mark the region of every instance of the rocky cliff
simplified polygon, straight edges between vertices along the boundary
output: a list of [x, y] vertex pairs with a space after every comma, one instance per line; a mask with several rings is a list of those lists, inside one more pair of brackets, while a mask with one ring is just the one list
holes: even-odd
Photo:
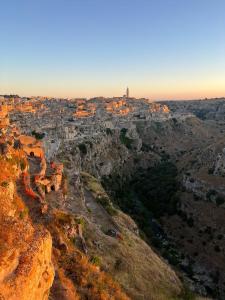
[[0, 242], [1, 246], [0, 265], [0, 294], [2, 299], [32, 299], [36, 300], [41, 299], [48, 299], [49, 292], [54, 278], [54, 270], [52, 262], [52, 239], [50, 233], [42, 226], [34, 226], [29, 217], [29, 213], [23, 201], [19, 196], [17, 192], [17, 182], [20, 182], [21, 171], [21, 165], [26, 159], [25, 154], [18, 151], [11, 150], [7, 157], [0, 157], [0, 164], [1, 169], [0, 190]]

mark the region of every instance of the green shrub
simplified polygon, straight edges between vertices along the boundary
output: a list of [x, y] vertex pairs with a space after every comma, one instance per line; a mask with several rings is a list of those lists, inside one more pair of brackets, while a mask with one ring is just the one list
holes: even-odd
[[139, 163], [140, 159], [141, 158], [135, 157], [134, 160], [134, 164], [135, 164]]
[[106, 128], [106, 134], [108, 135], [112, 135], [113, 133], [111, 129], [110, 128]]
[[212, 201], [213, 199], [217, 194], [216, 190], [212, 189], [211, 189], [207, 192], [206, 197], [206, 198], [208, 201]]
[[214, 249], [216, 252], [220, 252], [221, 251], [219, 246], [217, 244], [216, 246], [215, 244]]
[[225, 202], [225, 201], [224, 197], [220, 196], [217, 196], [216, 199], [216, 204], [219, 206], [224, 204]]
[[147, 144], [146, 143], [142, 143], [141, 151], [147, 152], [151, 150], [151, 147]]
[[195, 300], [196, 298], [196, 297], [192, 291], [191, 292], [189, 288], [185, 286], [182, 291], [180, 297], [181, 300]]
[[98, 266], [100, 266], [101, 262], [101, 258], [97, 256], [93, 256], [90, 258], [90, 262], [95, 265]]
[[97, 202], [103, 206], [108, 213], [108, 214], [112, 216], [115, 215], [116, 215], [117, 211], [113, 206], [109, 199], [110, 198], [104, 197], [98, 197], [97, 200]]
[[194, 225], [194, 221], [192, 217], [190, 217], [187, 219], [187, 223], [189, 227], [193, 227]]
[[176, 118], [172, 118], [173, 123], [175, 124], [179, 123], [178, 122]]
[[218, 234], [217, 239], [220, 240], [224, 237], [223, 236], [222, 234]]
[[213, 168], [209, 168], [208, 171], [209, 176], [210, 175], [213, 174], [214, 170]]
[[82, 143], [78, 145], [78, 147], [82, 154], [86, 155], [87, 153], [87, 148], [85, 144], [83, 143]]
[[35, 131], [32, 131], [32, 135], [35, 136], [36, 139], [40, 140], [44, 138], [45, 137], [45, 133], [39, 133]]
[[120, 139], [121, 143], [125, 145], [128, 149], [131, 149], [131, 146], [133, 142], [134, 141], [126, 136], [127, 130], [126, 128], [122, 128], [120, 132]]
[[84, 218], [80, 217], [82, 218], [76, 219], [76, 223], [78, 224], [82, 224], [81, 225], [84, 229], [85, 225], [85, 221]]
[[26, 206], [23, 211], [20, 212], [19, 216], [22, 220], [23, 219], [28, 215], [29, 211], [29, 210]]

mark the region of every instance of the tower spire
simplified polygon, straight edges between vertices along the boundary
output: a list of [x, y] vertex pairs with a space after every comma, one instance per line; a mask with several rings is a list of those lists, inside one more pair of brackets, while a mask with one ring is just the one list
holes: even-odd
[[129, 98], [129, 88], [127, 86], [126, 93], [126, 98]]

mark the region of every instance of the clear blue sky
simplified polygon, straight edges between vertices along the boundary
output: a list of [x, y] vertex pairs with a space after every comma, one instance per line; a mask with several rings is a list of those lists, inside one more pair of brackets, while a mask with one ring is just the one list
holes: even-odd
[[128, 84], [132, 96], [144, 96], [154, 99], [193, 98], [198, 97], [225, 96], [225, 0], [219, 0], [0, 0], [1, 13], [0, 22], [0, 94], [7, 93], [17, 93], [22, 95], [83, 96], [87, 97], [101, 95], [108, 96], [121, 95]]

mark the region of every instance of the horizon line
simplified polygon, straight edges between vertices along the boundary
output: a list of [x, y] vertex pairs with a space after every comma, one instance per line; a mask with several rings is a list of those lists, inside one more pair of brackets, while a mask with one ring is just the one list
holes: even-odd
[[[37, 95], [20, 95], [16, 93], [1, 93], [0, 95], [1, 97], [8, 96], [14, 97], [16, 96], [20, 98], [39, 98], [37, 97], [44, 98], [63, 99], [84, 99], [88, 100], [96, 98], [102, 98], [109, 99], [118, 98], [122, 98], [125, 96], [103, 96], [101, 95], [88, 97], [82, 96], [67, 96], [69, 97], [61, 96], [57, 96]], [[214, 100], [225, 99], [225, 96], [205, 97], [178, 98], [174, 98], [168, 97], [170, 99], [164, 98], [157, 98], [151, 99], [151, 97], [143, 97], [138, 96], [140, 97], [128, 97], [131, 99], [145, 99], [153, 101], [151, 102], [170, 101], [190, 101], [209, 100]]]

